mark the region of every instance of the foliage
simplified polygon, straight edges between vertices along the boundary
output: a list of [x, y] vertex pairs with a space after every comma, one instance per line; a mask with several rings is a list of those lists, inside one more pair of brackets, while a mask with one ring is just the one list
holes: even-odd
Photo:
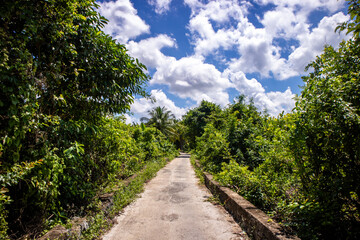
[[19, 238], [25, 233], [31, 237], [42, 231], [47, 224], [64, 221], [75, 214], [84, 215], [92, 207], [91, 203], [99, 190], [109, 182], [130, 176], [144, 167], [147, 161], [175, 153], [174, 145], [165, 138], [162, 133], [153, 128], [139, 129], [136, 125], [132, 127], [111, 116], [127, 111], [134, 99], [134, 95], [147, 96], [143, 86], [149, 78], [144, 72], [146, 67], [128, 55], [125, 46], [118, 43], [101, 30], [107, 20], [96, 12], [97, 5], [94, 0], [17, 0], [12, 2], [6, 1], [0, 7], [0, 131], [0, 238]]
[[254, 140], [258, 149], [258, 154], [264, 159], [262, 163], [253, 168], [246, 164], [240, 164], [233, 160], [228, 164], [223, 164], [222, 171], [215, 175], [216, 179], [225, 185], [231, 187], [254, 204], [272, 215], [276, 219], [286, 223], [289, 212], [284, 211], [281, 207], [284, 203], [288, 203], [293, 201], [299, 197], [295, 189], [298, 188], [298, 178], [293, 174], [295, 170], [295, 166], [293, 157], [289, 148], [291, 131], [294, 127], [294, 115], [288, 114], [284, 116], [280, 115], [277, 119], [268, 117], [264, 118], [261, 124], [257, 126], [257, 132], [262, 134], [257, 134]]
[[147, 127], [143, 129], [142, 128], [138, 128], [135, 130], [134, 137], [136, 141], [139, 145], [142, 150], [145, 154], [145, 160], [153, 159], [156, 158], [164, 156], [164, 154], [171, 152], [175, 152], [175, 146], [166, 139], [166, 138], [158, 129], [154, 128]]
[[[246, 105], [243, 95], [226, 109], [207, 114], [205, 121], [197, 122], [196, 118], [184, 122], [187, 127], [202, 126], [202, 136], [197, 138], [195, 153], [208, 170], [214, 174], [217, 180], [230, 187], [270, 214], [274, 218], [279, 221], [286, 230], [295, 231], [303, 239], [360, 239], [360, 186], [360, 146], [357, 141], [360, 137], [360, 87], [359, 74], [360, 70], [359, 19], [359, 1], [348, 0], [351, 20], [339, 26], [338, 30], [354, 34], [352, 39], [342, 42], [337, 50], [327, 45], [322, 55], [318, 56], [306, 69], [312, 69], [308, 76], [303, 77], [305, 84], [301, 96], [296, 98], [296, 107], [291, 114], [281, 114], [276, 118], [260, 114], [251, 102]], [[224, 156], [231, 161], [224, 161]], [[226, 153], [228, 147], [230, 154]]]
[[204, 132], [205, 127], [208, 119], [211, 114], [221, 111], [220, 106], [217, 105], [213, 103], [203, 100], [200, 104], [200, 106], [196, 108], [189, 110], [183, 117], [183, 122], [186, 127], [187, 131], [187, 138], [189, 143], [189, 147], [191, 148], [195, 148], [196, 146], [196, 137], [201, 137], [201, 136]]
[[238, 97], [236, 102], [229, 107], [229, 110], [231, 114], [227, 117], [228, 121], [228, 134], [227, 139], [229, 143], [230, 151], [231, 153], [239, 164], [243, 164], [253, 168], [257, 167], [264, 160], [259, 153], [260, 149], [255, 139], [257, 135], [259, 135], [258, 131], [262, 124], [263, 119], [251, 100], [249, 104], [245, 104], [245, 96], [242, 95]]
[[359, 214], [360, 208], [360, 188], [359, 184], [360, 180], [360, 148], [357, 141], [360, 137], [360, 80], [359, 76], [360, 68], [360, 47], [355, 41], [351, 40], [342, 43], [337, 51], [332, 47], [326, 47], [323, 54], [308, 66], [313, 68], [313, 72], [303, 78], [306, 84], [297, 102], [296, 106], [299, 116], [296, 126], [297, 128], [293, 140], [295, 154], [303, 189], [309, 198], [319, 204], [317, 223], [317, 230], [325, 237], [335, 236], [341, 238], [351, 237], [356, 238], [360, 236], [355, 230], [360, 228]]
[[173, 143], [175, 144], [177, 149], [185, 150], [186, 147], [187, 149], [187, 143], [186, 134], [187, 130], [185, 125], [180, 121], [175, 120], [175, 121], [171, 128], [171, 132], [169, 136], [169, 140]]
[[171, 134], [172, 130], [172, 126], [174, 122], [175, 116], [170, 112], [172, 111], [167, 110], [166, 107], [157, 107], [153, 109], [148, 111], [150, 118], [143, 117], [141, 120], [142, 122], [146, 122], [146, 125], [155, 127], [157, 129], [163, 133], [164, 135], [168, 136]]
[[197, 137], [196, 156], [200, 161], [200, 163], [204, 166], [206, 170], [210, 172], [215, 173], [220, 171], [221, 165], [224, 162], [228, 162], [231, 158], [227, 142], [225, 138], [221, 132], [214, 128], [213, 124], [207, 124], [204, 130], [204, 134], [198, 139]]
[[350, 16], [350, 20], [339, 25], [336, 29], [336, 31], [342, 31], [347, 30], [346, 34], [352, 33], [354, 38], [357, 40], [355, 41], [359, 41], [360, 37], [360, 18], [359, 14], [360, 10], [360, 1], [358, 0], [346, 0], [348, 3], [348, 13]]
[[[342, 151], [346, 149], [356, 150], [357, 145], [353, 138], [357, 131], [341, 122], [336, 122], [336, 133], [341, 135], [341, 125], [348, 132], [343, 136], [351, 137], [345, 142], [354, 144], [347, 148], [339, 147], [340, 136], [330, 135], [325, 138], [320, 134], [326, 134], [331, 125], [321, 126], [322, 122], [330, 123], [329, 119], [335, 121], [335, 116], [325, 120], [318, 114], [325, 114], [327, 109], [323, 106], [314, 109], [313, 113], [315, 117], [311, 117], [309, 110], [296, 112], [289, 114], [281, 114], [276, 118], [261, 114], [250, 104], [240, 100], [221, 111], [210, 115], [207, 120], [203, 135], [196, 140], [197, 145], [193, 151], [206, 171], [211, 172], [220, 183], [230, 187], [267, 213], [280, 223], [286, 231], [292, 232], [296, 231], [302, 239], [324, 239], [329, 238], [328, 231], [337, 239], [357, 237], [356, 228], [358, 222], [358, 199], [356, 191], [358, 176], [347, 175], [347, 181], [342, 183], [339, 179], [325, 179], [323, 174], [315, 179], [317, 173], [311, 170], [317, 165], [309, 159], [316, 149], [327, 148], [332, 136], [336, 137], [337, 144], [327, 150], [335, 149]], [[329, 194], [332, 188], [340, 188], [332, 195], [338, 198], [351, 186], [355, 186], [349, 194], [349, 198], [340, 198], [343, 202], [339, 209], [343, 214], [343, 218], [337, 218], [340, 212], [334, 212], [333, 207], [336, 202]], [[348, 159], [343, 160], [347, 164], [336, 166], [345, 178], [345, 167], [354, 162], [350, 169], [354, 172], [358, 172], [357, 159]], [[318, 104], [320, 100], [334, 102], [326, 95], [322, 100], [320, 92], [312, 92], [307, 96], [320, 96], [312, 99], [314, 103]], [[335, 91], [334, 96], [344, 99], [353, 99], [357, 96], [350, 96], [350, 91], [342, 95]], [[302, 102], [298, 101], [297, 106], [308, 107], [313, 103], [307, 99]], [[315, 87], [308, 82], [303, 93], [305, 95], [307, 87], [312, 91], [326, 89]], [[304, 143], [311, 140], [311, 133], [318, 137], [319, 142]], [[244, 154], [243, 160], [239, 162], [239, 151], [252, 154]], [[327, 196], [330, 201], [319, 201], [318, 196]], [[338, 119], [348, 122], [341, 111]], [[336, 177], [337, 172], [333, 168], [329, 173]], [[340, 155], [332, 154], [332, 156], [339, 158], [335, 163], [339, 165]], [[337, 90], [344, 91], [345, 87], [341, 87], [337, 84]], [[314, 84], [319, 84], [320, 80], [314, 80]], [[306, 129], [310, 131], [304, 134], [302, 129]], [[336, 108], [332, 106], [330, 110], [335, 112]], [[326, 171], [326, 166], [322, 165], [321, 169]], [[254, 161], [254, 156], [262, 161]], [[304, 183], [304, 178], [312, 178]], [[314, 123], [316, 127], [308, 124], [307, 122]], [[334, 161], [328, 158], [328, 164]], [[326, 139], [327, 144], [320, 143]], [[312, 150], [304, 149], [312, 146]], [[345, 108], [340, 106], [337, 111]], [[318, 74], [324, 76], [324, 71]], [[325, 82], [331, 85], [331, 80]], [[319, 132], [313, 132], [319, 127]], [[330, 225], [334, 229], [327, 229]], [[349, 152], [344, 156], [350, 156]], [[327, 185], [331, 188], [323, 188]], [[320, 182], [326, 180], [325, 184]], [[325, 160], [320, 161], [325, 164]]]

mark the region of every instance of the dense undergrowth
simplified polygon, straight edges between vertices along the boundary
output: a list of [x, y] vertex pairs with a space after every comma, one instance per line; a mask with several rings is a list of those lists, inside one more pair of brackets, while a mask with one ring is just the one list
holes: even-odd
[[145, 84], [150, 77], [145, 74], [146, 67], [128, 55], [126, 48], [101, 31], [107, 21], [95, 11], [97, 6], [95, 0], [16, 0], [3, 2], [0, 8], [0, 175], [0, 239], [38, 236], [41, 232], [74, 216], [93, 215], [93, 225], [83, 237], [89, 239], [98, 236], [109, 223], [105, 212], [98, 209], [98, 194], [134, 174], [140, 173], [128, 186], [120, 186], [110, 215], [122, 208], [142, 189], [143, 182], [150, 178], [164, 163], [164, 157], [176, 154], [175, 146], [182, 148], [186, 146], [192, 150], [206, 170], [212, 173], [219, 182], [232, 188], [279, 221], [285, 230], [295, 233], [304, 239], [360, 239], [360, 143], [360, 50], [359, 1], [348, 0], [351, 20], [338, 27], [354, 35], [351, 39], [342, 43], [337, 50], [329, 46], [309, 66], [310, 73], [303, 78], [305, 85], [293, 111], [273, 117], [261, 112], [245, 96], [241, 96], [232, 104], [224, 108], [212, 103], [204, 101], [196, 108], [189, 111], [179, 123], [165, 107], [152, 110], [146, 125], [127, 125], [122, 118], [113, 117], [128, 111], [135, 95], [146, 97]]
[[[63, 148], [59, 148], [43, 155], [42, 160], [32, 166], [28, 166], [26, 172], [22, 169], [27, 165], [20, 165], [20, 171], [24, 171], [22, 175], [12, 167], [14, 171], [2, 176], [2, 183], [8, 197], [4, 203], [3, 222], [7, 221], [9, 237], [17, 238], [27, 234], [31, 235], [40, 233], [42, 229], [66, 222], [68, 218], [87, 215], [97, 211], [95, 207], [98, 193], [107, 187], [140, 171], [146, 166], [146, 170], [163, 165], [164, 157], [174, 155], [177, 151], [172, 143], [170, 143], [160, 131], [151, 127], [131, 126], [124, 123], [122, 119], [105, 117], [89, 130], [84, 124], [76, 123], [71, 123], [70, 129], [60, 128], [57, 132], [57, 140], [65, 139], [64, 135], [77, 141], [62, 143]], [[140, 180], [136, 180], [138, 185], [130, 184], [140, 189], [131, 191], [125, 187], [124, 191], [130, 191], [131, 196], [120, 201], [130, 201], [141, 188]], [[123, 194], [119, 189], [119, 194]]]
[[161, 159], [176, 152], [175, 147], [162, 132], [150, 126], [132, 126], [125, 124], [123, 119], [115, 117], [129, 110], [135, 95], [146, 97], [145, 85], [149, 78], [145, 73], [146, 67], [128, 55], [125, 46], [117, 42], [101, 30], [108, 21], [96, 11], [97, 5], [95, 0], [18, 0], [3, 2], [0, 8], [0, 139], [0, 239], [28, 237], [38, 236], [43, 230], [60, 223], [66, 223], [69, 218], [75, 216], [83, 216], [96, 209], [96, 197], [109, 183], [126, 178], [141, 170], [146, 164], [155, 164], [157, 159]]
[[169, 159], [172, 159], [178, 152], [174, 152], [172, 156], [171, 154], [166, 158], [162, 157], [154, 159], [146, 163], [145, 168], [137, 174], [135, 178], [131, 180], [131, 183], [125, 185], [120, 182], [112, 182], [110, 187], [108, 191], [115, 187], [116, 189], [113, 202], [111, 208], [105, 211], [99, 208], [91, 212], [92, 216], [90, 218], [91, 223], [90, 228], [83, 232], [81, 239], [97, 239], [103, 234], [111, 227], [112, 223], [111, 219], [116, 215], [126, 206], [130, 203], [137, 197], [139, 193], [143, 191], [144, 183], [153, 178], [160, 169], [165, 166]]
[[[297, 112], [271, 117], [265, 114], [260, 114], [252, 104], [247, 104], [241, 99], [227, 108], [221, 109], [212, 103], [204, 102], [198, 108], [192, 109], [184, 119], [190, 118], [204, 107], [213, 106], [215, 110], [207, 116], [207, 122], [200, 137], [196, 137], [195, 146], [192, 151], [196, 159], [198, 159], [205, 170], [213, 174], [216, 180], [222, 184], [231, 188], [268, 214], [282, 225], [285, 231], [299, 236], [303, 239], [355, 239], [359, 237], [359, 186], [355, 183], [359, 180], [359, 175], [354, 175], [359, 169], [358, 155], [353, 155], [345, 151], [345, 146], [341, 145], [343, 140], [337, 136], [328, 136], [322, 140], [329, 144], [333, 137], [337, 139], [331, 149], [319, 160], [319, 155], [328, 145], [307, 145], [310, 135], [305, 135], [303, 139], [299, 139], [299, 119], [301, 115]], [[341, 148], [343, 159], [332, 159], [334, 154], [338, 154]], [[358, 146], [352, 146], [348, 151], [358, 151]], [[343, 135], [347, 143], [350, 135]], [[360, 130], [360, 123], [355, 127]], [[303, 156], [297, 157], [300, 151]], [[359, 135], [351, 141], [358, 139]]]
[[188, 146], [206, 170], [214, 175], [216, 180], [232, 189], [266, 212], [283, 226], [284, 230], [298, 235], [303, 239], [360, 239], [360, 141], [360, 76], [359, 13], [359, 4], [354, 1], [350, 1], [349, 9], [355, 22], [345, 23], [340, 27], [354, 33], [354, 38], [341, 43], [338, 49], [326, 45], [322, 55], [318, 56], [307, 68], [310, 72], [308, 76], [302, 77], [305, 83], [301, 95], [296, 98], [295, 107], [291, 113], [283, 114], [273, 117], [259, 111], [252, 101], [243, 96], [238, 97], [234, 103], [222, 108], [216, 104], [204, 101], [197, 107], [187, 112], [183, 119], [183, 123], [186, 127]]

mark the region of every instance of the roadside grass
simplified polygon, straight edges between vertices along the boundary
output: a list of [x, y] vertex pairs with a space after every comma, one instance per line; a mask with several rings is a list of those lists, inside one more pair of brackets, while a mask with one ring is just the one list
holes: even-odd
[[112, 205], [108, 211], [108, 213], [104, 210], [99, 210], [93, 213], [93, 215], [90, 220], [90, 227], [85, 231], [84, 231], [80, 237], [80, 239], [87, 240], [91, 240], [98, 239], [111, 228], [113, 224], [112, 219], [125, 207], [135, 200], [144, 189], [144, 184], [154, 177], [155, 177], [158, 171], [165, 166], [168, 162], [172, 160], [176, 156], [170, 156], [167, 158], [163, 158], [155, 160], [148, 162], [143, 170], [139, 172], [137, 176], [134, 178], [126, 185], [116, 186], [117, 189], [114, 196]]
[[190, 158], [190, 161], [194, 169], [196, 175], [199, 180], [199, 181], [201, 184], [205, 184], [203, 172], [200, 166], [196, 164], [196, 160], [193, 154], [192, 154]]

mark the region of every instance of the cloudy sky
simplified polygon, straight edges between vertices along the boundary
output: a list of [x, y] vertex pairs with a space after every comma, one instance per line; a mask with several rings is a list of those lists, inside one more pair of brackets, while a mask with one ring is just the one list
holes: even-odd
[[103, 31], [114, 37], [120, 43], [125, 44], [131, 55], [147, 66], [151, 79], [148, 85], [148, 90], [157, 101], [153, 103], [149, 100], [137, 97], [131, 109], [133, 115], [128, 116], [128, 122], [136, 121], [155, 106], [165, 106], [180, 118], [187, 110], [196, 106], [204, 99], [225, 106], [230, 103], [240, 94], [253, 98], [256, 106], [261, 110], [267, 109], [270, 114], [275, 115], [283, 111], [288, 112], [294, 107], [293, 97], [302, 90], [298, 87], [304, 84], [300, 77], [305, 74], [304, 69], [306, 65], [321, 53], [325, 44], [336, 46], [347, 36], [333, 32], [337, 24], [349, 19], [346, 13], [347, 6], [343, 0], [162, 0], [115, 0], [111, 1], [97, 1], [100, 6], [98, 11], [110, 21]]

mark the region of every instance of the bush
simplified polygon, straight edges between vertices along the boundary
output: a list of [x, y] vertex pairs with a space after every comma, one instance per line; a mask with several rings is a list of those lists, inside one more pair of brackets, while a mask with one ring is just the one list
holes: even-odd
[[222, 133], [216, 129], [211, 124], [207, 124], [204, 130], [204, 134], [201, 137], [196, 139], [196, 155], [199, 160], [206, 170], [212, 173], [218, 173], [221, 169], [221, 164], [224, 162], [228, 162], [231, 158], [228, 146], [228, 143]]

